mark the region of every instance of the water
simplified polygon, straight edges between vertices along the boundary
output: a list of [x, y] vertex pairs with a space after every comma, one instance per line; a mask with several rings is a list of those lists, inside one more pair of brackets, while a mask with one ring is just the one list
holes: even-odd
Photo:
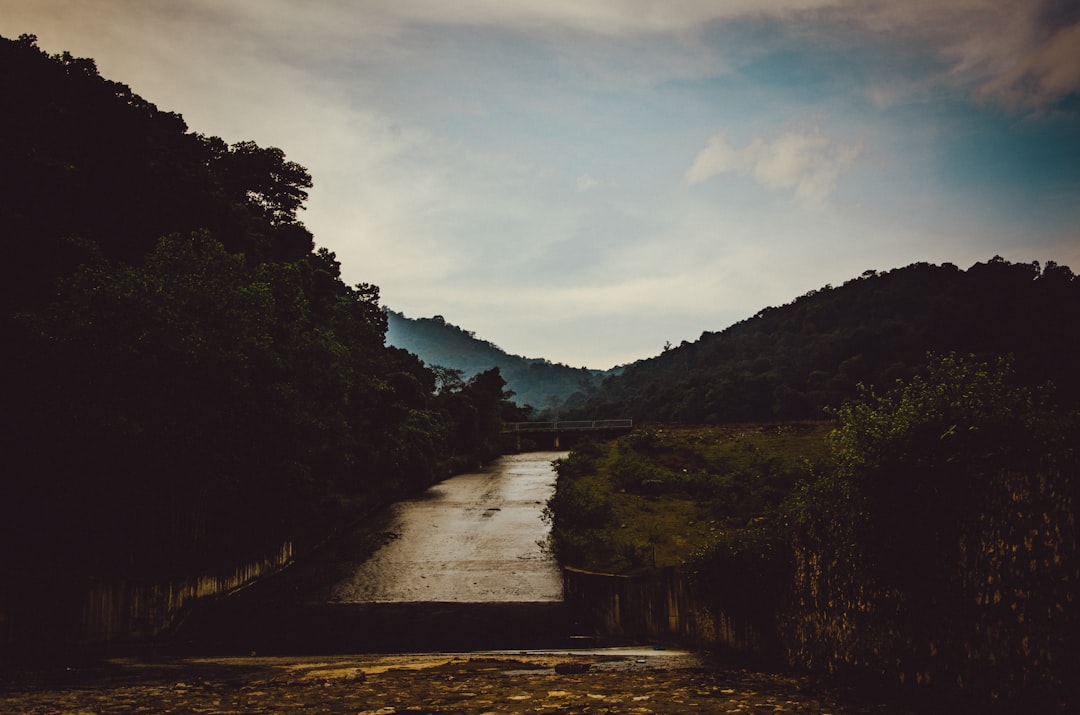
[[386, 527], [386, 543], [350, 575], [332, 587], [329, 600], [336, 603], [489, 602], [557, 602], [562, 600], [562, 577], [556, 561], [542, 547], [550, 528], [541, 518], [543, 507], [554, 490], [555, 474], [550, 464], [566, 452], [535, 452], [503, 457], [481, 472], [455, 476], [433, 487], [418, 498], [395, 504]]

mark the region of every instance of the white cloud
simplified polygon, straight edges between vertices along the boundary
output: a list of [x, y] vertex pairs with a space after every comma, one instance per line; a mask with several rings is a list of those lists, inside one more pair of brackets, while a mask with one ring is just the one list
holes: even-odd
[[407, 2], [365, 4], [362, 11], [367, 25], [384, 37], [393, 37], [410, 26], [430, 24], [465, 27], [495, 27], [549, 35], [568, 30], [600, 37], [621, 38], [671, 34], [690, 42], [712, 24], [742, 19], [773, 18], [802, 33], [815, 27], [828, 33], [857, 31], [885, 41], [924, 47], [928, 56], [937, 56], [949, 65], [948, 77], [981, 96], [1015, 107], [1042, 107], [1080, 89], [1080, 26], [1067, 16], [1053, 17], [1048, 3], [1025, 0], [827, 0], [782, 0], [764, 5], [757, 0], [674, 0], [662, 4], [651, 0], [550, 0], [544, 3], [497, 0], [464, 0], [450, 4], [437, 0], [414, 0]]
[[891, 0], [844, 0], [821, 13], [827, 33], [850, 24], [885, 42], [924, 48], [926, 57], [936, 57], [945, 63], [947, 70], [939, 79], [970, 92], [975, 98], [999, 102], [1010, 108], [1041, 109], [1051, 105], [1067, 95], [1080, 91], [1080, 30], [1075, 11], [1070, 12], [1068, 2], [1060, 3], [1025, 0], [908, 0], [899, 3]]
[[833, 192], [841, 175], [853, 166], [862, 149], [861, 143], [849, 145], [831, 141], [818, 130], [804, 132], [788, 132], [769, 142], [757, 137], [743, 149], [734, 148], [723, 133], [714, 134], [686, 172], [685, 179], [691, 185], [703, 182], [715, 176], [728, 173], [750, 177], [763, 186], [774, 189], [792, 190], [797, 201], [806, 208], [822, 207]]
[[1069, 94], [1080, 90], [1080, 23], [1055, 32], [1048, 40], [1034, 47], [1017, 61], [1008, 71], [987, 82], [980, 88], [979, 95], [984, 98], [998, 99], [1010, 107], [1037, 109], [1049, 105]]
[[[1053, 18], [1047, 3], [1023, 0], [785, 0], [764, 5], [757, 0], [615, 0], [524, 2], [501, 0], [400, 0], [395, 2], [322, 0], [300, 3], [289, 0], [186, 0], [181, 4], [133, 3], [111, 0], [0, 0], [0, 17], [7, 33], [38, 32], [46, 39], [59, 38], [61, 48], [79, 52], [79, 37], [88, 31], [110, 36], [110, 44], [128, 48], [149, 42], [177, 43], [194, 49], [181, 57], [196, 64], [208, 45], [227, 47], [233, 56], [316, 57], [330, 65], [339, 60], [387, 61], [426, 51], [430, 45], [415, 34], [434, 28], [507, 31], [545, 38], [556, 46], [565, 46], [566, 37], [588, 37], [595, 43], [675, 37], [685, 53], [672, 52], [661, 64], [664, 72], [697, 76], [725, 68], [722, 53], [710, 57], [704, 38], [707, 28], [729, 21], [766, 18], [782, 23], [793, 33], [832, 36], [857, 33], [885, 43], [900, 43], [943, 61], [948, 69], [941, 79], [960, 85], [977, 96], [1014, 107], [1042, 107], [1080, 89], [1080, 26], [1066, 11]], [[169, 39], [144, 30], [150, 25], [168, 31]], [[648, 72], [649, 62], [633, 72]]]
[[600, 181], [588, 174], [584, 174], [579, 177], [576, 183], [576, 188], [579, 193], [583, 193], [602, 184]]

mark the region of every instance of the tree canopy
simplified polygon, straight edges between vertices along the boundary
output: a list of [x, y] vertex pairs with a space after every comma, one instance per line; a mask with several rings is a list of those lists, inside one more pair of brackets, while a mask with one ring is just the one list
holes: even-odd
[[6, 349], [3, 375], [6, 412], [0, 497], [0, 567], [128, 574], [197, 573], [257, 556], [289, 539], [302, 548], [380, 504], [458, 468], [488, 460], [497, 449], [505, 385], [497, 369], [437, 395], [435, 376], [414, 355], [385, 345], [387, 321], [374, 284], [345, 285], [335, 254], [319, 247], [298, 217], [313, 181], [307, 171], [276, 148], [192, 133], [178, 114], [161, 111], [123, 85], [100, 77], [92, 60], [43, 53], [30, 35], [14, 41], [0, 38], [0, 90], [6, 102], [0, 117], [0, 216], [5, 252], [0, 330]]
[[883, 385], [912, 377], [924, 363], [926, 353], [975, 355], [985, 361], [1012, 354], [1014, 371], [1026, 383], [1054, 382], [1058, 402], [1080, 407], [1080, 374], [1073, 368], [1080, 360], [1080, 335], [1071, 327], [1080, 321], [1080, 283], [1069, 268], [1053, 263], [1011, 263], [997, 257], [962, 270], [951, 264], [918, 263], [883, 273], [871, 270], [839, 287], [824, 286], [780, 307], [770, 307], [720, 332], [705, 332], [698, 341], [671, 348], [655, 358], [628, 365], [621, 375], [608, 377], [578, 413], [589, 416], [631, 417], [638, 421], [701, 423], [759, 420], [819, 419], [825, 417], [825, 408], [856, 396], [859, 383]]
[[963, 689], [981, 699], [1011, 697], [1029, 707], [1041, 697], [1043, 710], [1053, 710], [1069, 697], [1077, 665], [1074, 637], [1080, 619], [1072, 590], [1080, 568], [1076, 536], [1078, 414], [1056, 409], [1045, 390], [1022, 384], [1008, 359], [991, 362], [948, 355], [931, 357], [926, 370], [880, 394], [865, 388], [837, 411], [838, 424], [829, 439], [836, 466], [804, 484], [790, 504], [794, 561], [789, 637], [795, 659], [831, 669], [865, 668], [886, 678]]

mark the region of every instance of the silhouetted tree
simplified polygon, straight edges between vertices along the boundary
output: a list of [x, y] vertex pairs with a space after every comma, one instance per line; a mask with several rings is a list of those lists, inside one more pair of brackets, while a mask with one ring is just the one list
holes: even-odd
[[0, 116], [0, 224], [5, 227], [0, 333], [6, 346], [2, 388], [8, 420], [0, 440], [0, 568], [134, 574], [201, 572], [256, 557], [290, 539], [302, 549], [381, 503], [444, 476], [455, 462], [450, 433], [468, 431], [468, 454], [488, 460], [497, 444], [501, 389], [498, 375], [481, 377], [455, 394], [452, 411], [436, 395], [436, 376], [414, 356], [385, 345], [387, 320], [376, 285], [345, 285], [335, 254], [319, 247], [297, 218], [312, 182], [308, 172], [276, 149], [190, 133], [180, 115], [160, 111], [123, 85], [102, 79], [91, 60], [42, 53], [30, 35], [15, 41], [0, 38], [0, 90], [6, 101]]
[[998, 258], [961, 272], [956, 266], [919, 263], [883, 273], [869, 271], [839, 287], [813, 291], [782, 307], [767, 308], [719, 333], [704, 333], [698, 341], [673, 347], [656, 357], [627, 366], [619, 375], [609, 377], [574, 413], [581, 416], [630, 417], [640, 420], [691, 422], [824, 418], [826, 407], [856, 396], [859, 382], [881, 384], [911, 377], [927, 352], [973, 354], [987, 361], [1012, 354], [1016, 373], [1027, 383], [1054, 382], [1056, 398], [1063, 405], [1080, 406], [1080, 374], [1072, 367], [1080, 358], [1080, 334], [1065, 327], [1080, 320], [1080, 284], [1069, 269], [1049, 261], [1041, 274], [1037, 264], [1013, 264]]

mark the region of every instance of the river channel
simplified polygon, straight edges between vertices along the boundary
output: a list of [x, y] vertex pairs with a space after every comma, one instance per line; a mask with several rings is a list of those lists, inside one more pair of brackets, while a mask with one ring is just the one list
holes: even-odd
[[543, 509], [554, 488], [553, 460], [565, 456], [566, 452], [534, 452], [504, 456], [482, 471], [454, 476], [436, 485], [418, 497], [395, 504], [386, 515], [381, 529], [384, 545], [329, 590], [331, 603], [401, 603], [434, 602], [486, 603], [501, 602], [554, 602], [562, 600], [562, 577], [554, 557], [543, 548], [550, 527], [542, 518]]

